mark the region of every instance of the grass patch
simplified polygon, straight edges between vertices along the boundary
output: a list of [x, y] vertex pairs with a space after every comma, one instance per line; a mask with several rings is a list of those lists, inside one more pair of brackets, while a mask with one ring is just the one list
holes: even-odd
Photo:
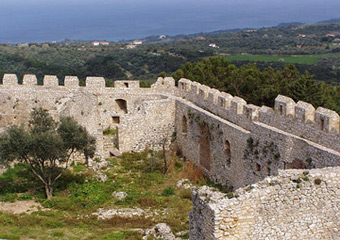
[[[67, 171], [59, 180], [55, 188], [55, 196], [50, 200], [45, 199], [42, 186], [27, 170], [26, 166], [19, 165], [5, 173], [0, 179], [6, 183], [0, 193], [0, 197], [9, 200], [26, 200], [35, 199], [50, 211], [40, 211], [30, 214], [23, 214], [19, 215], [0, 213], [0, 235], [6, 236], [10, 239], [19, 239], [26, 237], [38, 239], [142, 239], [140, 233], [130, 230], [136, 228], [149, 228], [160, 222], [165, 222], [176, 232], [190, 229], [188, 215], [192, 207], [190, 190], [176, 190], [177, 181], [188, 175], [187, 169], [192, 169], [188, 172], [196, 182], [202, 181], [201, 175], [194, 166], [188, 163], [184, 163], [177, 158], [173, 160], [174, 165], [172, 173], [164, 174], [162, 153], [146, 151], [141, 153], [125, 153], [119, 158], [109, 159], [110, 163], [105, 172], [109, 178], [105, 183], [98, 182], [91, 171], [81, 164], [73, 165], [72, 171]], [[101, 220], [92, 215], [99, 208], [133, 208], [136, 207], [142, 208], [150, 217], [139, 217], [125, 218], [117, 216], [111, 219]], [[111, 196], [114, 191], [127, 192], [127, 198], [120, 200]]]
[[116, 129], [112, 129], [109, 127], [107, 128], [103, 131], [103, 135], [106, 136], [115, 136], [117, 134], [117, 130]]
[[254, 61], [273, 62], [281, 62], [295, 64], [315, 64], [319, 62], [322, 58], [330, 57], [340, 55], [337, 53], [327, 53], [329, 54], [325, 54], [303, 55], [255, 55], [241, 54], [226, 56], [226, 59], [230, 61]]

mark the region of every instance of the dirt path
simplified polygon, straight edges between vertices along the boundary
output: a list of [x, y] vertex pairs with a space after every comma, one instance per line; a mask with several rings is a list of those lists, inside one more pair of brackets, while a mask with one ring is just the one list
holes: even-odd
[[40, 210], [39, 209], [43, 210], [47, 210], [41, 206], [42, 205], [31, 200], [29, 201], [17, 201], [13, 203], [9, 202], [0, 202], [0, 212], [12, 213], [16, 214], [25, 213], [31, 214], [30, 213]]

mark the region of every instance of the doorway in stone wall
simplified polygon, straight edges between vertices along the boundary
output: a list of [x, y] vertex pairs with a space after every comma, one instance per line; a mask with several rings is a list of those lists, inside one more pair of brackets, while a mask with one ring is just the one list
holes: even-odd
[[210, 130], [208, 124], [204, 123], [200, 125], [200, 137], [199, 144], [200, 150], [199, 148], [200, 160], [200, 165], [206, 169], [210, 171], [211, 167], [211, 151], [210, 147], [211, 135]]

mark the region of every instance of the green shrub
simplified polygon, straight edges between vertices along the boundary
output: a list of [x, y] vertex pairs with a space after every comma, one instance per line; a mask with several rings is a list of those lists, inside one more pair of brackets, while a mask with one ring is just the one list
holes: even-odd
[[71, 210], [75, 208], [74, 203], [73, 203], [71, 198], [67, 197], [53, 197], [52, 199], [43, 201], [42, 204], [43, 207], [50, 208], [54, 208], [64, 210]]
[[182, 190], [179, 194], [179, 195], [181, 198], [190, 200], [192, 199], [191, 196], [192, 198], [191, 194], [191, 190], [189, 189], [186, 189]]
[[33, 198], [34, 197], [30, 194], [28, 194], [24, 193], [20, 195], [17, 199], [20, 201], [32, 200]]
[[77, 165], [73, 167], [73, 172], [76, 173], [82, 172], [84, 170], [84, 166], [80, 164], [77, 164]]
[[110, 185], [104, 183], [100, 183], [96, 181], [90, 181], [90, 182], [73, 188], [70, 193], [72, 202], [80, 207], [85, 208], [90, 208], [104, 203], [111, 198], [111, 192], [112, 190]]
[[322, 181], [322, 180], [318, 178], [314, 180], [314, 182], [316, 185], [320, 185]]
[[228, 199], [234, 198], [234, 196], [233, 192], [228, 192], [227, 195]]
[[274, 154], [274, 159], [277, 160], [280, 158], [280, 153], [278, 152]]
[[162, 196], [170, 196], [175, 194], [175, 191], [173, 187], [167, 187], [169, 188], [165, 188], [162, 193]]
[[1, 214], [0, 217], [0, 225], [4, 224], [5, 225], [10, 225], [15, 223], [16, 221], [13, 217], [7, 214]]
[[112, 129], [109, 127], [107, 128], [103, 131], [103, 135], [106, 136], [113, 136], [117, 134], [117, 130], [116, 129]]
[[303, 181], [299, 178], [293, 180], [291, 180], [295, 183], [299, 184]]
[[15, 202], [17, 198], [17, 194], [13, 193], [6, 193], [8, 194], [0, 195], [0, 201], [5, 202]]
[[312, 158], [307, 158], [305, 161], [306, 161], [310, 166], [312, 162]]
[[53, 231], [52, 236], [57, 237], [63, 237], [66, 235], [62, 232], [54, 232]]

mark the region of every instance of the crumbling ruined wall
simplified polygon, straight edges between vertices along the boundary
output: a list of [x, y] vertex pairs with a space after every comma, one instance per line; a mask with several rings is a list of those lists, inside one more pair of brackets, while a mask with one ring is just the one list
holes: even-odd
[[340, 194], [340, 167], [322, 169], [304, 170], [280, 170], [278, 175], [266, 178], [262, 181], [244, 188], [239, 189], [231, 196], [214, 191], [208, 187], [204, 187], [193, 192], [194, 207], [190, 215], [191, 226], [190, 231], [190, 239], [197, 240], [203, 239], [207, 240], [214, 239], [250, 239], [254, 240], [261, 239], [338, 239], [340, 232], [340, 216], [339, 212]]

